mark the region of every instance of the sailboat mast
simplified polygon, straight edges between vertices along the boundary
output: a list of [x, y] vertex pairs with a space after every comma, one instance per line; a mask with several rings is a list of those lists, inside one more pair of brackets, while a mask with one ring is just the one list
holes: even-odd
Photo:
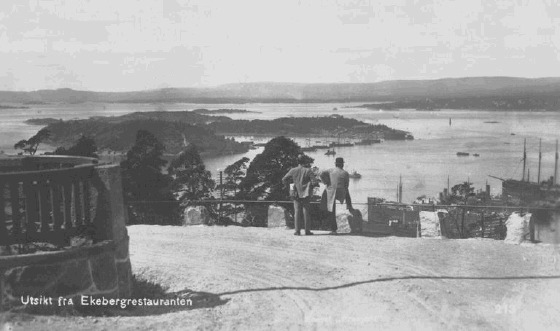
[[525, 181], [526, 164], [526, 139], [524, 139], [524, 144], [523, 161], [523, 168], [522, 177], [522, 181]]
[[558, 140], [556, 140], [556, 145], [555, 162], [554, 180], [554, 184], [557, 184], [557, 180], [558, 162], [559, 155], [558, 152]]
[[401, 203], [402, 203], [402, 175], [400, 175], [399, 178], [398, 196], [398, 202]]
[[538, 172], [537, 183], [540, 184], [541, 166], [541, 162], [542, 156], [541, 147], [542, 139], [539, 139], [539, 155]]

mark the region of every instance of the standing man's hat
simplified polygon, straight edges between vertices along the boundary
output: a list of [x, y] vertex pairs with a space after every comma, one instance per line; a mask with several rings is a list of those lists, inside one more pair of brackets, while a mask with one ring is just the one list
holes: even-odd
[[344, 159], [341, 157], [337, 157], [335, 161], [335, 164], [344, 164]]

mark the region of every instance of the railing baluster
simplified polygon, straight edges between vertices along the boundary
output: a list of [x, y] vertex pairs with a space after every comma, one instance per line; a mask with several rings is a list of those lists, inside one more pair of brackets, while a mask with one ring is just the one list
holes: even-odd
[[89, 179], [85, 179], [82, 183], [83, 183], [83, 192], [84, 212], [84, 216], [85, 224], [89, 225], [90, 223], [91, 225], [91, 218], [90, 201], [91, 197], [90, 190], [90, 181]]
[[48, 194], [49, 189], [49, 185], [46, 180], [38, 183], [38, 188], [40, 208], [40, 213], [39, 213], [41, 224], [41, 233], [46, 233], [50, 231], [50, 227], [51, 211]]
[[83, 223], [83, 211], [82, 209], [83, 205], [82, 200], [81, 187], [79, 179], [78, 179], [73, 182], [74, 193], [74, 201], [76, 220], [76, 227], [80, 227]]
[[66, 231], [71, 231], [69, 230], [73, 228], [72, 213], [72, 183], [69, 181], [65, 181], [63, 185], [64, 195], [64, 226]]
[[62, 189], [62, 185], [58, 183], [52, 183], [51, 191], [51, 195], [53, 215], [54, 220], [53, 225], [53, 231], [59, 231], [63, 223], [64, 214], [63, 213], [63, 199], [62, 195], [63, 193]]
[[38, 204], [37, 193], [37, 187], [32, 180], [25, 180], [23, 183], [23, 190], [25, 198], [26, 229], [25, 236], [31, 240], [34, 236], [37, 227], [35, 222], [39, 221]]
[[5, 202], [5, 184], [4, 182], [0, 182], [0, 239], [3, 243], [7, 241], [6, 240], [8, 236], [8, 232], [6, 226]]
[[12, 214], [12, 236], [16, 238], [20, 237], [21, 231], [21, 216], [20, 212], [19, 189], [19, 182], [10, 182], [10, 195]]

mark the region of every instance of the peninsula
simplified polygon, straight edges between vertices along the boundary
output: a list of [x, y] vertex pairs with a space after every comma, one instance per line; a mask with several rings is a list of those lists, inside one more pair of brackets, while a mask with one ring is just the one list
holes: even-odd
[[141, 129], [150, 131], [165, 145], [167, 153], [175, 154], [181, 151], [189, 144], [195, 144], [204, 153], [213, 155], [243, 153], [249, 150], [249, 146], [224, 137], [231, 136], [251, 135], [299, 137], [304, 136], [348, 138], [363, 138], [374, 137], [389, 140], [400, 140], [413, 139], [412, 135], [405, 131], [393, 129], [383, 125], [374, 125], [338, 115], [319, 117], [289, 117], [270, 120], [233, 120], [224, 116], [199, 115], [191, 111], [175, 112], [138, 112], [115, 117], [95, 117], [83, 120], [71, 120], [67, 121], [42, 119], [49, 124], [45, 127], [51, 132], [49, 145], [67, 147], [73, 143], [82, 135], [93, 137], [99, 149], [125, 153], [133, 145], [136, 132]]

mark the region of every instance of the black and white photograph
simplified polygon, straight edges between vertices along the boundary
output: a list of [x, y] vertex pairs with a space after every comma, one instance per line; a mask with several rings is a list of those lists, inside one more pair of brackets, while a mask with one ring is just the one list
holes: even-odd
[[1, 0], [0, 5], [0, 331], [45, 330], [560, 330], [560, 183], [558, 179], [560, 127], [560, 3], [550, 0]]

